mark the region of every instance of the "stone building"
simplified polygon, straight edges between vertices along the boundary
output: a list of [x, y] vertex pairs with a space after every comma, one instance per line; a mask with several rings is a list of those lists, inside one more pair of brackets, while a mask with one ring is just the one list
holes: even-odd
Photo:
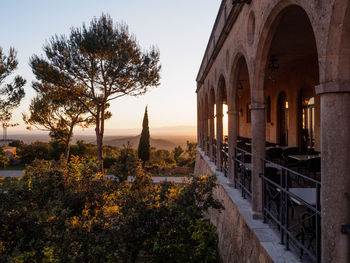
[[210, 218], [218, 227], [221, 252], [225, 262], [299, 262], [301, 257], [305, 262], [350, 262], [350, 61], [350, 0], [223, 0], [221, 4], [197, 78], [198, 136], [198, 150], [195, 174], [218, 173], [219, 187], [215, 193], [224, 203], [226, 209], [221, 214], [211, 213]]

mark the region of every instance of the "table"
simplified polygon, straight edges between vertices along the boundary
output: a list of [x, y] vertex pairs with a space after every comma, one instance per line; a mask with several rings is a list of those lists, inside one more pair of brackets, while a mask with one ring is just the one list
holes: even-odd
[[305, 161], [316, 158], [320, 158], [322, 156], [319, 154], [315, 155], [291, 155], [287, 156], [298, 161]]
[[298, 164], [298, 168], [297, 166], [298, 172], [301, 172], [301, 168], [303, 168], [303, 166], [302, 165], [309, 160], [319, 158], [322, 156], [319, 154], [315, 154], [317, 155], [289, 155], [288, 157], [293, 159], [296, 160], [297, 160]]
[[[307, 203], [315, 207], [317, 198], [316, 197], [316, 188], [289, 188], [289, 192], [290, 192], [297, 196], [301, 199], [305, 201]], [[297, 204], [299, 205], [303, 205], [300, 201], [290, 196], [291, 200]]]
[[[280, 169], [280, 165], [279, 167], [277, 164], [266, 162], [265, 165], [266, 167], [277, 168], [275, 169]], [[252, 170], [252, 163], [244, 163], [244, 167], [245, 166], [247, 170]]]

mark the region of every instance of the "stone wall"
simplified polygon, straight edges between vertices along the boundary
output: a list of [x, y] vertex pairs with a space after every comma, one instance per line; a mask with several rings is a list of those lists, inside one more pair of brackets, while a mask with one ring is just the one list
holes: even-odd
[[[229, 184], [227, 179], [219, 172], [215, 172], [218, 176], [218, 187], [215, 191], [214, 195], [216, 199], [221, 200], [225, 208], [220, 214], [216, 209], [209, 212], [208, 217], [212, 223], [216, 226], [219, 239], [219, 245], [220, 253], [224, 263], [228, 263], [255, 262], [259, 263], [272, 262], [300, 262], [297, 256], [284, 248], [279, 242], [278, 234], [267, 225], [260, 220], [252, 220], [250, 204], [247, 200], [241, 198], [240, 192]], [[195, 171], [195, 175], [208, 174], [213, 174], [215, 170], [214, 164], [209, 161], [208, 157], [203, 155], [199, 150], [197, 154]]]

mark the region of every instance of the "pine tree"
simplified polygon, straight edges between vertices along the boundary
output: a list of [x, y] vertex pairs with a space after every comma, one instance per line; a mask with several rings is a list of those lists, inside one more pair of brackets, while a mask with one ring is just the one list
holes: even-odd
[[146, 105], [143, 121], [143, 126], [140, 138], [138, 149], [138, 156], [143, 162], [143, 164], [150, 159], [150, 140], [149, 125], [148, 116], [147, 107]]
[[83, 27], [72, 28], [68, 37], [56, 35], [49, 40], [44, 47], [45, 56], [33, 55], [29, 61], [34, 74], [39, 82], [46, 83], [58, 88], [59, 92], [69, 94], [75, 103], [83, 105], [89, 112], [94, 119], [96, 138], [97, 158], [99, 165], [99, 171], [103, 173], [103, 141], [106, 117], [110, 117], [111, 113], [107, 110], [113, 101], [124, 96], [137, 96], [145, 94], [150, 88], [158, 86], [160, 77], [159, 50], [153, 46], [148, 50], [143, 50], [138, 43], [134, 35], [129, 33], [127, 25], [120, 23], [113, 23], [111, 16], [102, 14], [101, 18], [95, 18], [91, 21], [90, 26], [83, 24]]

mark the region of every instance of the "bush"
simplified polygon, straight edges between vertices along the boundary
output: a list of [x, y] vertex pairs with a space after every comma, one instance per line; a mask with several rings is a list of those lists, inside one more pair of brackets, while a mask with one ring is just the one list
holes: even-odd
[[72, 158], [71, 163], [35, 160], [32, 166], [27, 166], [24, 178], [9, 181], [12, 185], [0, 183], [0, 262], [209, 262], [220, 262], [215, 227], [202, 218], [209, 208], [222, 209], [221, 203], [213, 199], [212, 192], [216, 181], [215, 177], [194, 177], [189, 185], [178, 185], [167, 183], [156, 185], [152, 183], [151, 177], [138, 168], [135, 172], [135, 180], [131, 183], [126, 182], [120, 183], [107, 179], [97, 172], [96, 162], [88, 161]]
[[0, 167], [2, 168], [6, 167], [9, 163], [10, 162], [9, 158], [8, 158], [3, 150], [3, 148], [0, 148]]
[[137, 155], [137, 154], [136, 150], [131, 147], [129, 143], [121, 150], [121, 151], [119, 156], [117, 158], [115, 164], [110, 168], [111, 172], [119, 182], [123, 182], [123, 181], [127, 180], [128, 176], [135, 176], [139, 165], [140, 165], [140, 161]]
[[20, 145], [17, 151], [17, 155], [21, 162], [25, 164], [29, 164], [33, 162], [35, 159], [39, 159], [48, 160], [49, 158], [48, 153], [49, 155], [49, 145], [48, 143], [36, 141], [30, 144], [26, 144]]
[[117, 161], [117, 158], [113, 157], [107, 157], [103, 158], [103, 160], [104, 168], [107, 169], [111, 168]]

